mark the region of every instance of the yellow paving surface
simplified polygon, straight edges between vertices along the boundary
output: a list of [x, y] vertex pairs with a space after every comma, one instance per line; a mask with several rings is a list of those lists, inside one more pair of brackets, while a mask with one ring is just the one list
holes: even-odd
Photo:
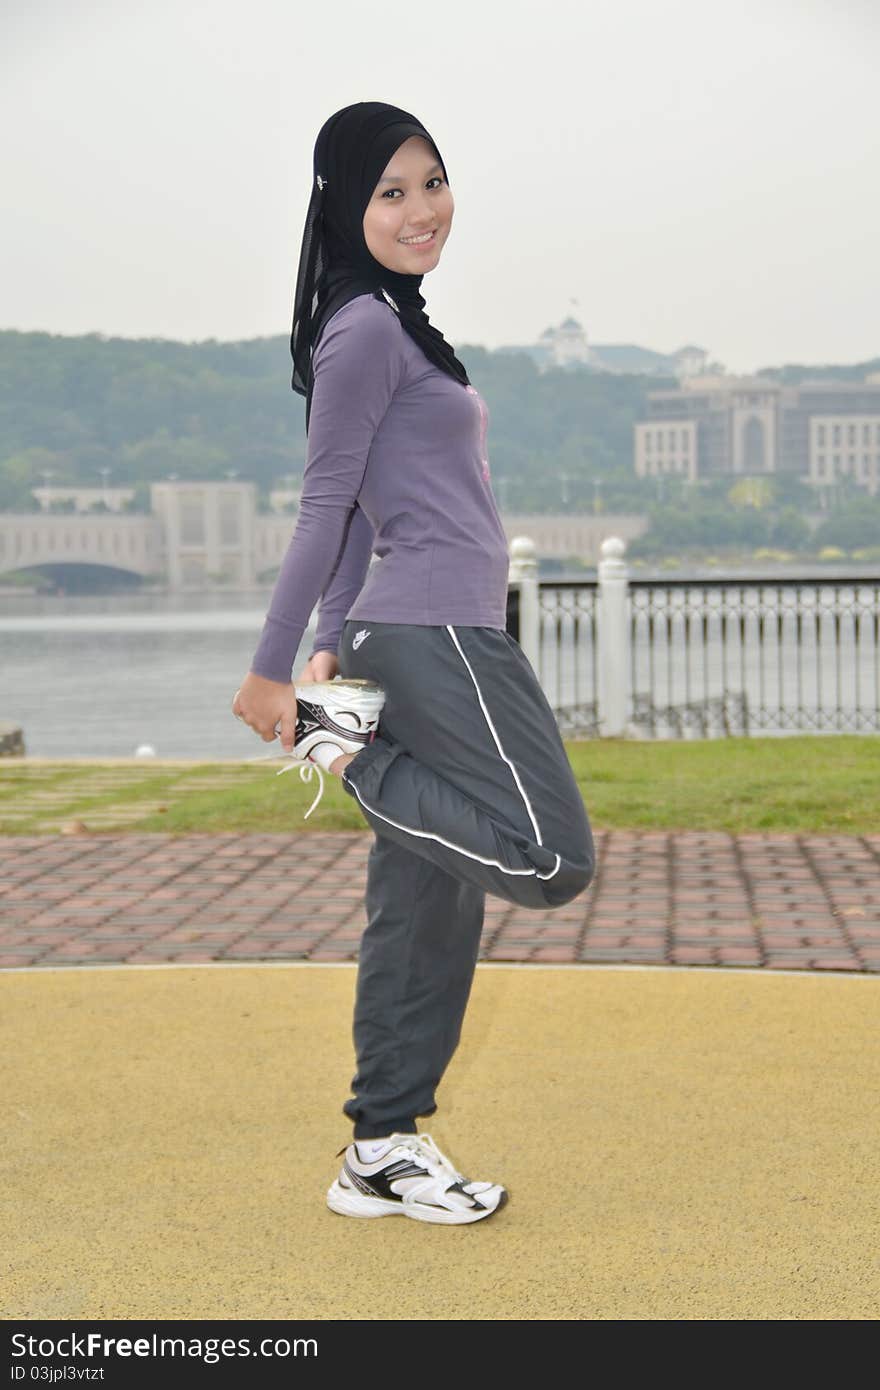
[[111, 1318], [868, 1319], [880, 1314], [880, 1056], [877, 1045], [880, 978], [720, 972], [479, 967], [462, 1043], [439, 1093], [439, 1113], [424, 1124], [467, 1175], [504, 1180], [512, 1197], [500, 1214], [470, 1227], [436, 1227], [397, 1217], [360, 1222], [328, 1212], [323, 1198], [351, 1129], [340, 1111], [353, 1070], [349, 1022], [356, 974], [349, 967], [246, 967], [35, 971], [0, 973], [0, 1239], [4, 1318]]

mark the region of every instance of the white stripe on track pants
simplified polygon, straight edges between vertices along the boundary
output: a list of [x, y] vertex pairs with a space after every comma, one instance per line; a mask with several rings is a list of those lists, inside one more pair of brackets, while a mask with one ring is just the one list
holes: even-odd
[[366, 894], [367, 924], [360, 947], [354, 1034], [358, 1068], [344, 1112], [354, 1121], [356, 1139], [415, 1129], [415, 1117], [436, 1111], [434, 1092], [457, 1046], [479, 949], [486, 891], [517, 905], [544, 910], [570, 902], [590, 884], [596, 865], [590, 824], [551, 707], [520, 645], [503, 629], [462, 625], [428, 626], [347, 619], [338, 649], [340, 675], [375, 680], [387, 694], [376, 738], [349, 763], [341, 780], [377, 835], [369, 855]]

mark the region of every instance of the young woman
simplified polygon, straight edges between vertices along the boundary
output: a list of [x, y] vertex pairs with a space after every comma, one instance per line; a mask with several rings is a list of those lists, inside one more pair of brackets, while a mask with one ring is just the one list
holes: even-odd
[[[360, 948], [354, 1025], [357, 1071], [343, 1111], [355, 1125], [342, 1169], [326, 1196], [331, 1210], [357, 1217], [401, 1214], [424, 1221], [458, 1224], [484, 1219], [506, 1203], [502, 1185], [467, 1180], [415, 1121], [436, 1111], [435, 1091], [457, 1046], [478, 954], [487, 891], [513, 903], [542, 910], [569, 902], [591, 883], [595, 860], [590, 825], [551, 709], [525, 654], [506, 630], [508, 544], [493, 497], [486, 451], [487, 409], [449, 344], [427, 318], [420, 289], [423, 276], [438, 265], [455, 209], [444, 162], [433, 139], [414, 115], [384, 103], [362, 101], [333, 114], [319, 133], [314, 152], [314, 184], [302, 243], [291, 344], [294, 390], [306, 396], [307, 457], [297, 525], [278, 578], [258, 648], [232, 707], [266, 742], [277, 736], [306, 776], [322, 767], [338, 775], [375, 832], [366, 885], [367, 925]], [[320, 620], [309, 661], [292, 685], [291, 667], [318, 598]]]

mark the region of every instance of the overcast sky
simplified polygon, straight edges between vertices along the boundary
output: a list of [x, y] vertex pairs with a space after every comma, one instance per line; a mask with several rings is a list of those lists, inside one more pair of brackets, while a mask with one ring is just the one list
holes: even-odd
[[572, 312], [597, 344], [632, 342], [665, 352], [693, 342], [737, 372], [786, 362], [854, 362], [880, 354], [880, 4], [875, 0], [531, 0], [409, 0], [326, 0], [6, 0], [1, 23], [6, 62], [0, 97], [4, 153], [0, 183], [0, 328], [199, 340], [287, 334], [316, 133], [332, 111], [357, 100], [383, 100], [412, 111], [434, 136], [445, 161], [457, 207], [440, 265], [422, 281], [430, 318], [454, 345], [527, 343]]

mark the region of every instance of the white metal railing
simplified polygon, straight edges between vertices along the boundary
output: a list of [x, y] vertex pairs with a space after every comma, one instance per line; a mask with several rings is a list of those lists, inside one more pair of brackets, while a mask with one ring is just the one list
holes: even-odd
[[516, 634], [566, 735], [605, 737], [701, 737], [731, 734], [880, 731], [880, 577], [783, 577], [633, 580], [625, 563], [625, 542], [615, 537], [603, 541], [596, 579], [539, 579], [535, 544], [527, 537], [515, 537], [510, 544], [509, 626]]

